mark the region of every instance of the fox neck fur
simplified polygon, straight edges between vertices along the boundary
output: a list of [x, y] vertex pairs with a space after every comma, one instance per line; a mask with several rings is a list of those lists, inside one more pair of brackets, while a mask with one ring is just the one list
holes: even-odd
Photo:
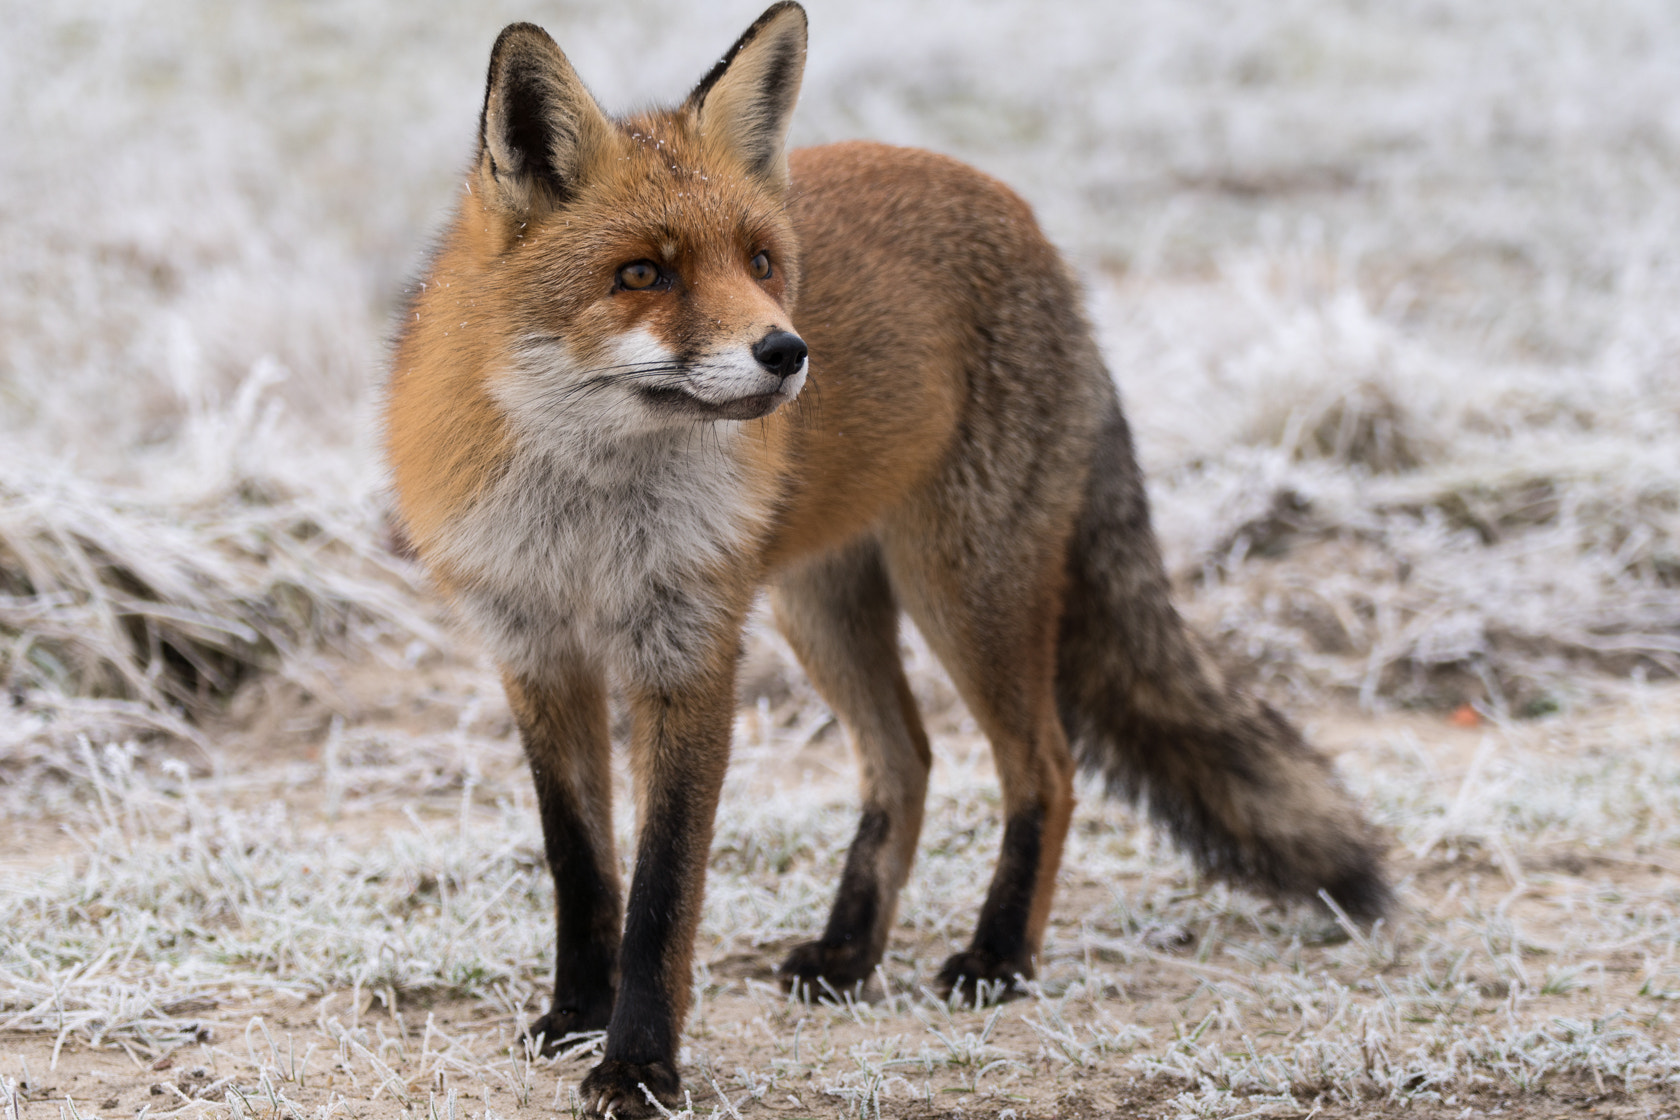
[[504, 666], [530, 679], [542, 679], [558, 655], [596, 660], [628, 678], [662, 685], [693, 672], [709, 648], [709, 639], [739, 606], [718, 593], [742, 581], [718, 576], [755, 552], [769, 525], [772, 497], [764, 478], [739, 453], [738, 445], [756, 439], [749, 422], [718, 421], [703, 429], [691, 426], [597, 434], [557, 446], [554, 432], [518, 440], [504, 472], [457, 518], [437, 554], [469, 619]]
[[[462, 191], [457, 216], [404, 320], [388, 406], [390, 458], [406, 528], [431, 568], [507, 670], [535, 679], [577, 656], [653, 686], [677, 682], [714, 657], [715, 636], [743, 613], [762, 571], [762, 550], [787, 473], [787, 408], [806, 385], [804, 346], [791, 331], [800, 260], [786, 204], [785, 114], [751, 113], [791, 96], [781, 86], [702, 89], [679, 110], [609, 122], [578, 83], [547, 82], [570, 65], [533, 35], [500, 51], [483, 120], [479, 166]], [[768, 359], [764, 346], [778, 337], [785, 341]], [[521, 66], [542, 78], [520, 83]], [[531, 143], [538, 123], [548, 141]]]

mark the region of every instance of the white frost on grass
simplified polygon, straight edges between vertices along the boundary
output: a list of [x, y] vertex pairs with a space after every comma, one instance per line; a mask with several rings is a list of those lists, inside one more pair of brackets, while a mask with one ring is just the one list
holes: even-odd
[[[1183, 1103], [1220, 1114], [1265, 1103], [1432, 1101], [1481, 1087], [1513, 1093], [1582, 1080], [1632, 1095], [1680, 1078], [1672, 1003], [1680, 987], [1680, 900], [1672, 876], [1597, 878], [1592, 868], [1662, 867], [1680, 847], [1680, 737], [1657, 720], [1605, 741], [1593, 729], [1559, 723], [1491, 729], [1475, 761], [1446, 781], [1430, 753], [1401, 736], [1382, 743], [1356, 781], [1416, 868], [1396, 923], [1347, 939], [1312, 912], [1201, 884], [1126, 811], [1090, 798], [1069, 841], [1060, 901], [1032, 998], [986, 1011], [956, 1010], [925, 992], [943, 954], [962, 944], [1001, 837], [993, 779], [972, 761], [973, 739], [945, 736], [921, 853], [874, 1001], [790, 1002], [767, 980], [778, 954], [819, 927], [856, 809], [832, 779], [731, 780], [711, 869], [684, 1061], [731, 1096], [818, 1092], [867, 1115], [879, 1099], [917, 1099], [939, 1085], [1006, 1095], [1045, 1068], [1070, 1077], [1129, 1071], [1146, 1083], [1185, 1086]], [[534, 818], [518, 768], [480, 772], [510, 746], [459, 736], [404, 752], [450, 782], [392, 771], [385, 753], [352, 743], [287, 779], [302, 799], [248, 801], [249, 780], [153, 767], [134, 749], [83, 750], [72, 762], [95, 795], [66, 822], [82, 851], [75, 860], [11, 882], [0, 898], [0, 1028], [157, 1055], [208, 1041], [235, 1055], [250, 1023], [217, 1012], [254, 1003], [315, 1022], [310, 1045], [340, 1050], [336, 1062], [409, 1101], [423, 1099], [442, 1059], [421, 1019], [436, 1001], [463, 998], [487, 1006], [484, 1034], [457, 1055], [459, 1073], [505, 1092], [521, 1054], [515, 1032], [541, 1004], [548, 978], [552, 901]], [[766, 726], [743, 726], [745, 772], [801, 751], [793, 704]], [[713, 1070], [711, 1053], [756, 1054], [750, 1068]], [[342, 791], [321, 818], [320, 784]], [[249, 1080], [272, 1063], [260, 1053], [240, 1076]], [[620, 821], [620, 849], [629, 850], [633, 821]], [[576, 1078], [571, 1061], [537, 1065]]]

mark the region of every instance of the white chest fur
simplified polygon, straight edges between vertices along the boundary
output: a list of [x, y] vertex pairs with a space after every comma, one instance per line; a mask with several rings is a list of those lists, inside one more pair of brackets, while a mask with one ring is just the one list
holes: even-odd
[[559, 659], [582, 655], [633, 678], [653, 683], [675, 682], [704, 657], [725, 609], [715, 585], [717, 570], [750, 544], [767, 517], [740, 465], [729, 453], [734, 440], [752, 437], [734, 422], [570, 441], [527, 441], [507, 471], [450, 529], [440, 555], [454, 575], [462, 608], [506, 668], [538, 678]]

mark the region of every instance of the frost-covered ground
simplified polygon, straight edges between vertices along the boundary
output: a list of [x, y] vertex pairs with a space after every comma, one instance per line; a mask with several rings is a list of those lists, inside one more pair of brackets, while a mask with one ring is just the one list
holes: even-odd
[[[1048, 1003], [1004, 1016], [1007, 1056], [1077, 1093], [1093, 1069], [1186, 1089], [1175, 1107], [1239, 1113], [1283, 1101], [1431, 1100], [1545, 1086], [1543, 1066], [1596, 1092], [1672, 1090], [1676, 831], [1674, 744], [1661, 719], [1636, 716], [1680, 662], [1680, 9], [1659, 0], [1593, 3], [1069, 2], [1054, 4], [811, 1], [812, 51], [794, 133], [800, 144], [860, 136], [933, 147], [969, 159], [1020, 188], [1087, 281], [1092, 314], [1138, 430], [1164, 539], [1189, 612], [1297, 713], [1358, 708], [1391, 721], [1342, 738], [1350, 775], [1397, 837], [1414, 927], [1397, 940], [1313, 950], [1309, 917], [1265, 912], [1237, 894], [1203, 894], [1118, 810], [1089, 810], [1090, 868], [1070, 881]], [[127, 1045], [145, 1063], [180, 1043], [197, 1003], [356, 994], [403, 963], [426, 1000], [523, 1001], [541, 980], [540, 890], [473, 962], [380, 933], [407, 868], [423, 881], [414, 937], [442, 938], [530, 875], [531, 817], [496, 807], [521, 797], [498, 699], [385, 544], [371, 407], [391, 312], [468, 159], [489, 42], [513, 18], [548, 26], [609, 108], [679, 97], [758, 10], [734, 4], [168, 3], [0, 4], [0, 679], [0, 823], [21, 870], [0, 895], [0, 1060], [32, 1039]], [[770, 960], [827, 882], [848, 824], [824, 761], [802, 794], [725, 825], [750, 852], [719, 855], [709, 961]], [[917, 1054], [940, 1087], [985, 1087], [984, 1018], [944, 1026], [931, 1006], [889, 1003], [830, 1015], [861, 1032], [812, 1057], [743, 1048], [730, 1099], [788, 1069], [831, 1087], [824, 1110], [912, 1098], [890, 1064]], [[893, 980], [907, 985], [961, 927], [996, 839], [982, 827], [984, 772], [957, 769], [936, 831]], [[367, 866], [323, 862], [319, 813], [368, 798], [391, 811], [436, 790], [478, 792], [488, 823], [456, 843], [428, 817], [376, 835]], [[359, 1070], [349, 1028], [420, 1105], [449, 1048], [319, 1010], [309, 1028]], [[774, 712], [765, 740], [803, 742], [822, 726], [822, 710], [764, 644], [751, 686]], [[345, 932], [313, 945], [321, 898], [226, 893], [225, 884], [295, 880], [306, 865], [341, 876]], [[754, 991], [750, 968], [693, 1035], [799, 1020]], [[1192, 982], [1176, 1027], [1139, 1004], [1161, 973]], [[1492, 745], [1441, 748], [1430, 730], [1465, 703]], [[195, 912], [238, 950], [148, 941]], [[52, 1081], [0, 1062], [9, 1105]], [[1198, 939], [1188, 962], [1156, 935], [1176, 923]], [[369, 692], [343, 684], [348, 664], [390, 675]], [[917, 683], [936, 710], [951, 703], [930, 665]], [[944, 725], [956, 756], [973, 747], [957, 712]], [[103, 940], [74, 931], [116, 913]]]

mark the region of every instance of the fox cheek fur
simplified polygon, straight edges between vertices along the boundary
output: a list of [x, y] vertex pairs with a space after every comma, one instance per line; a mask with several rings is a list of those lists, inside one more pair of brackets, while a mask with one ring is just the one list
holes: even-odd
[[[552, 1046], [568, 1032], [606, 1029], [603, 1058], [579, 1087], [589, 1114], [647, 1117], [681, 1098], [676, 1064], [712, 826], [728, 756], [741, 630], [756, 592], [768, 587], [778, 626], [847, 732], [860, 765], [862, 812], [827, 925], [780, 965], [790, 989], [855, 988], [881, 961], [919, 837], [932, 753], [897, 652], [900, 612], [913, 617], [991, 743], [1003, 793], [1004, 841], [968, 947], [945, 962], [937, 984], [973, 994], [984, 981], [1007, 986], [1035, 971], [1072, 810], [1075, 767], [1099, 774], [1116, 795], [1139, 797], [1205, 871], [1289, 900], [1328, 897], [1356, 919], [1377, 918], [1390, 902], [1378, 838], [1319, 755], [1281, 715], [1226, 679], [1173, 606], [1128, 428], [1067, 270], [1018, 196], [977, 171], [935, 154], [857, 142], [785, 154], [806, 49], [805, 12], [787, 1], [766, 10], [678, 108], [609, 120], [548, 35], [527, 23], [507, 27], [492, 49], [476, 166], [398, 338], [386, 406], [387, 452], [403, 527], [434, 578], [496, 655], [532, 774], [557, 901], [553, 1002], [529, 1030]], [[628, 697], [639, 826], [630, 891], [622, 893], [613, 846], [608, 680]]]

